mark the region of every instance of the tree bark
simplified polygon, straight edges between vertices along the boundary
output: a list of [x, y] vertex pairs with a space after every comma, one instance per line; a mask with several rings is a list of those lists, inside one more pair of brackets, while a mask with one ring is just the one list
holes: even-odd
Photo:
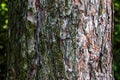
[[112, 58], [113, 60], [112, 51], [112, 46], [113, 24], [113, 0], [28, 0], [28, 2], [25, 0], [17, 0], [13, 1], [9, 0], [9, 24], [8, 31], [9, 36], [8, 57], [8, 61], [7, 65], [9, 66], [7, 70], [7, 80], [24, 80], [22, 79], [31, 80], [114, 80], [112, 66]]
[[63, 24], [61, 24], [62, 29], [60, 29], [64, 31], [61, 31], [63, 41], [64, 55], [64, 64], [66, 72], [67, 79], [70, 80], [114, 80], [113, 76], [112, 65], [112, 61], [113, 57], [112, 52], [112, 47], [113, 19], [113, 1], [111, 0], [79, 0], [71, 1], [72, 0], [65, 2], [70, 4], [66, 5], [68, 6], [70, 7], [67, 7], [64, 5], [65, 8], [62, 9], [63, 16], [65, 12], [66, 14], [65, 9], [68, 8], [69, 10], [69, 15], [65, 15], [70, 17], [63, 17], [65, 18], [60, 21], [63, 21]]

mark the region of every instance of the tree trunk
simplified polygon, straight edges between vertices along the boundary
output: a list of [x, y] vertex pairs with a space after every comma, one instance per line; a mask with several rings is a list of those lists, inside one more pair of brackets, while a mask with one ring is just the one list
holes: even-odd
[[[63, 31], [61, 31], [62, 35], [64, 50], [64, 62], [67, 78], [69, 80], [113, 80], [112, 61], [112, 41], [113, 23], [113, 1], [111, 0], [80, 0], [70, 1], [72, 0], [65, 2], [69, 5], [64, 5], [62, 6], [66, 8], [63, 8], [62, 13], [66, 13], [66, 14], [62, 20], [63, 22], [62, 27]], [[69, 11], [69, 15], [65, 12], [68, 7]]]
[[29, 1], [23, 0], [14, 0], [16, 1], [9, 0], [9, 25], [8, 30], [9, 38], [8, 55], [7, 53], [8, 58], [7, 80], [63, 80], [114, 80], [112, 68], [112, 44], [113, 22], [113, 0], [27, 0]]
[[[72, 0], [65, 2], [69, 5], [64, 5], [63, 11], [62, 9], [63, 14], [67, 12], [64, 11], [68, 8], [70, 13], [66, 15], [67, 17], [64, 16], [64, 19], [62, 19], [63, 23], [61, 26], [63, 30], [62, 32], [61, 30], [63, 40], [64, 54], [64, 62], [66, 73], [67, 79], [70, 80], [114, 80], [113, 76], [112, 65], [112, 41], [113, 23], [113, 1], [111, 0], [80, 0], [70, 1]], [[68, 6], [70, 7], [65, 7]]]

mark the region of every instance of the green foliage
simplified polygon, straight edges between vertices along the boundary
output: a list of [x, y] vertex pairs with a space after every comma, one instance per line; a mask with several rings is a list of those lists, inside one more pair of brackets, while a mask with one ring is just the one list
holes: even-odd
[[5, 78], [6, 66], [6, 58], [5, 60], [6, 56], [7, 44], [8, 39], [7, 35], [7, 31], [8, 17], [7, 13], [8, 11], [7, 4], [7, 0], [0, 0], [0, 80], [1, 80]]
[[119, 77], [120, 73], [120, 57], [119, 59], [120, 55], [120, 18], [119, 20], [120, 16], [120, 1], [118, 0], [114, 0], [114, 12], [115, 10], [114, 17], [114, 39], [113, 37], [114, 43], [114, 55], [113, 53], [114, 57], [114, 70], [115, 80], [120, 80], [120, 75]]

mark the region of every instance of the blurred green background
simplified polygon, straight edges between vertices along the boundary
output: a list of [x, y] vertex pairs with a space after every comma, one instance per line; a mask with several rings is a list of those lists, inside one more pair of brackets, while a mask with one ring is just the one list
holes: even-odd
[[0, 0], [0, 80], [5, 80], [5, 75], [7, 67], [6, 64], [6, 59], [7, 61], [6, 57], [7, 49], [8, 42], [7, 31], [8, 17], [8, 7], [7, 3], [8, 5], [8, 0]]
[[114, 67], [114, 72], [115, 80], [120, 80], [120, 0], [114, 0], [114, 13], [115, 11], [114, 16], [114, 39], [113, 37], [114, 43], [114, 49], [113, 47], [114, 55], [113, 53], [114, 57], [114, 65], [113, 69]]
[[[6, 57], [7, 49], [8, 41], [8, 37], [7, 33], [8, 34], [7, 30], [8, 18], [8, 7], [7, 3], [8, 5], [8, 0], [0, 0], [0, 80], [4, 80], [5, 79], [5, 75], [7, 66], [6, 63], [7, 63], [6, 60], [7, 60]], [[119, 47], [120, 43], [120, 0], [114, 0], [114, 13], [115, 11], [114, 16], [114, 36], [113, 41], [114, 39], [114, 45], [113, 49], [114, 55], [113, 53], [114, 57], [114, 65], [113, 69], [114, 67], [114, 72], [115, 80], [120, 80], [120, 45]]]

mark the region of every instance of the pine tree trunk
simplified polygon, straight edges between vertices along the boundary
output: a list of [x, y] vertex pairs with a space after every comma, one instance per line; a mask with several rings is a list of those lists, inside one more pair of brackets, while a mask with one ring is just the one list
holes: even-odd
[[8, 29], [9, 39], [8, 54], [8, 58], [7, 80], [114, 80], [112, 66], [112, 43], [113, 23], [113, 0], [27, 0], [29, 1], [23, 0], [14, 0], [16, 1], [9, 0], [9, 25]]
[[113, 1], [111, 0], [77, 0], [73, 1], [69, 0], [71, 1], [64, 2], [68, 4], [67, 7], [64, 5], [61, 11], [63, 11], [63, 14], [67, 12], [64, 11], [68, 8], [70, 13], [66, 15], [67, 17], [64, 16], [64, 19], [62, 19], [63, 23], [61, 26], [63, 30], [64, 31], [61, 31], [63, 41], [64, 55], [64, 64], [66, 72], [67, 79], [70, 80], [114, 80], [113, 76], [112, 65], [112, 42], [113, 24]]

